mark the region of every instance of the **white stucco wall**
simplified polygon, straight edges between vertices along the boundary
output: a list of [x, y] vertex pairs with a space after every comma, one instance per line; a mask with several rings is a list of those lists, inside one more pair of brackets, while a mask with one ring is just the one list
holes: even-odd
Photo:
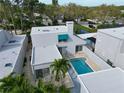
[[120, 67], [120, 68], [124, 69], [124, 54], [118, 54], [116, 58], [116, 61], [114, 62], [114, 66]]
[[[43, 46], [56, 45], [54, 44], [59, 45], [58, 39], [58, 35], [64, 34], [68, 34], [69, 36], [69, 40], [67, 42], [63, 42], [66, 44], [62, 44], [62, 47], [67, 47], [67, 51], [71, 53], [71, 54], [75, 54], [75, 49], [76, 45], [81, 45], [85, 44], [82, 39], [81, 39], [78, 37], [74, 35], [73, 34], [73, 28], [74, 24], [71, 20], [70, 22], [66, 22], [66, 27], [64, 26], [65, 27], [60, 27], [62, 29], [59, 30], [62, 30], [54, 33], [54, 31], [53, 33], [51, 32], [49, 30], [49, 33], [45, 33], [41, 32], [42, 33], [36, 34], [33, 30], [32, 28], [33, 33], [31, 35], [33, 47]], [[54, 28], [55, 28], [59, 27], [59, 26], [55, 27], [54, 27], [51, 29], [50, 29], [50, 27], [47, 27], [45, 28], [51, 30], [52, 32], [52, 30]], [[38, 28], [42, 30], [42, 26], [41, 28]], [[37, 31], [35, 27], [34, 31], [35, 30]]]
[[115, 61], [113, 61], [113, 65], [121, 68], [124, 69], [124, 40], [121, 40], [120, 45], [118, 46], [121, 46], [117, 48], [116, 57]]
[[4, 31], [4, 33], [7, 39], [10, 40], [13, 36], [13, 34], [9, 31]]
[[83, 48], [83, 52], [87, 54], [90, 59], [98, 65], [101, 70], [102, 70], [108, 69], [113, 68], [107, 64], [104, 60], [99, 57], [85, 46]]
[[88, 90], [80, 78], [80, 76], [78, 76], [77, 79], [79, 81], [80, 85], [80, 93], [89, 93]]
[[7, 39], [5, 35], [4, 31], [0, 31], [0, 48], [1, 48], [3, 44], [7, 41]]
[[69, 53], [74, 54], [76, 53], [76, 46], [78, 45], [82, 45], [82, 49], [84, 44], [85, 45], [86, 44], [85, 40], [83, 40], [78, 37], [74, 35], [70, 35], [69, 39], [70, 38], [67, 42], [62, 43], [64, 44], [59, 44], [56, 46], [61, 47], [66, 47], [66, 49]]
[[108, 59], [113, 62], [116, 60], [117, 53], [119, 48], [120, 48], [120, 44], [122, 43], [121, 39], [116, 38], [106, 34], [99, 32], [98, 31], [97, 38], [95, 48], [95, 53], [101, 57], [105, 60], [107, 61], [107, 59]]
[[71, 35], [73, 35], [74, 26], [74, 22], [72, 21], [68, 22], [66, 22], [67, 30], [68, 28], [68, 33]]
[[[73, 41], [69, 43], [68, 43], [67, 47], [67, 51], [71, 53], [71, 54], [75, 54], [76, 52], [76, 46], [78, 45], [82, 45], [82, 49], [83, 49], [83, 46], [85, 43], [86, 42], [81, 39], [75, 36], [70, 37], [74, 40]], [[83, 51], [84, 50], [82, 50], [82, 51]]]
[[16, 63], [14, 67], [13, 72], [15, 72], [17, 74], [21, 74], [23, 70], [23, 65], [26, 52], [28, 41], [27, 36], [24, 41], [19, 54], [18, 55], [18, 59], [17, 57]]
[[100, 32], [98, 32], [97, 37], [97, 39], [95, 49], [95, 53], [102, 58], [107, 61], [108, 58], [113, 64], [113, 65], [121, 68], [124, 69], [124, 40], [120, 39], [116, 37], [114, 37], [110, 35], [105, 34]]
[[33, 65], [33, 69], [35, 70], [42, 69], [49, 68], [52, 63], [48, 64], [43, 64]]
[[37, 47], [38, 46], [45, 46], [54, 45], [58, 43], [58, 35], [64, 34], [68, 34], [66, 33], [61, 33], [63, 32], [59, 33], [54, 33], [40, 34], [36, 34], [32, 35], [32, 42], [33, 46]]

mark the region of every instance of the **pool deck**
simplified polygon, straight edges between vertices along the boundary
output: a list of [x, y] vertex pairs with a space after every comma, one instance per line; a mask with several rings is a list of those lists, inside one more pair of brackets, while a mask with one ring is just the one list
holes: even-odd
[[99, 66], [88, 57], [85, 53], [81, 51], [81, 52], [76, 53], [74, 56], [76, 58], [80, 58], [78, 57], [82, 58], [86, 58], [86, 61], [85, 61], [94, 71], [98, 71], [101, 70]]

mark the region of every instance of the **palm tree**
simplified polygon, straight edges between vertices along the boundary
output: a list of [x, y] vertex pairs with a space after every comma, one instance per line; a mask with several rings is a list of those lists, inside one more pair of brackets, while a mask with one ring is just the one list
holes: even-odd
[[22, 77], [21, 75], [13, 77], [14, 76], [10, 75], [9, 76], [4, 78], [0, 80], [0, 93], [33, 93], [32, 90], [33, 90], [32, 86], [28, 83], [27, 79], [25, 79], [23, 75]]
[[68, 60], [64, 59], [57, 59], [59, 60], [55, 59], [55, 61], [51, 64], [51, 68], [52, 72], [55, 76], [55, 80], [58, 81], [63, 78], [65, 78], [66, 72], [68, 71], [69, 67], [69, 65]]

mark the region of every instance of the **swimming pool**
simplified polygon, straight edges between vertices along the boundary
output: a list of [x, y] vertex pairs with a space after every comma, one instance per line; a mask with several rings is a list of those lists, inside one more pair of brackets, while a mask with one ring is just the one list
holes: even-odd
[[92, 72], [94, 71], [85, 63], [85, 59], [81, 58], [75, 58], [70, 60], [71, 64], [77, 73], [78, 75], [87, 73]]

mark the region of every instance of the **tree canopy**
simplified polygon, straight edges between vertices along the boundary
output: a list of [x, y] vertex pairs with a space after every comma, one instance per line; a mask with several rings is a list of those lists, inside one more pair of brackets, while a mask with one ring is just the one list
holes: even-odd
[[[38, 1], [40, 0], [0, 0], [0, 21], [3, 21], [2, 27], [8, 29], [18, 29], [25, 30], [29, 29], [33, 26], [42, 26], [42, 15], [44, 14], [48, 16], [53, 22], [54, 23], [55, 23], [57, 19], [55, 18], [58, 16], [63, 15], [65, 21], [68, 20], [73, 20], [77, 18], [84, 18], [97, 19], [101, 21], [103, 21], [112, 17], [118, 18], [123, 17], [123, 16], [120, 11], [121, 10], [123, 9], [123, 6], [117, 7], [119, 6], [109, 5], [109, 6], [104, 4], [100, 6], [96, 7], [86, 7], [78, 5], [74, 3], [70, 3], [67, 5], [54, 5], [56, 4], [47, 5], [41, 2]], [[36, 13], [40, 15], [39, 17], [35, 16], [34, 13]], [[56, 2], [57, 4], [58, 0], [53, 0], [54, 4]]]

